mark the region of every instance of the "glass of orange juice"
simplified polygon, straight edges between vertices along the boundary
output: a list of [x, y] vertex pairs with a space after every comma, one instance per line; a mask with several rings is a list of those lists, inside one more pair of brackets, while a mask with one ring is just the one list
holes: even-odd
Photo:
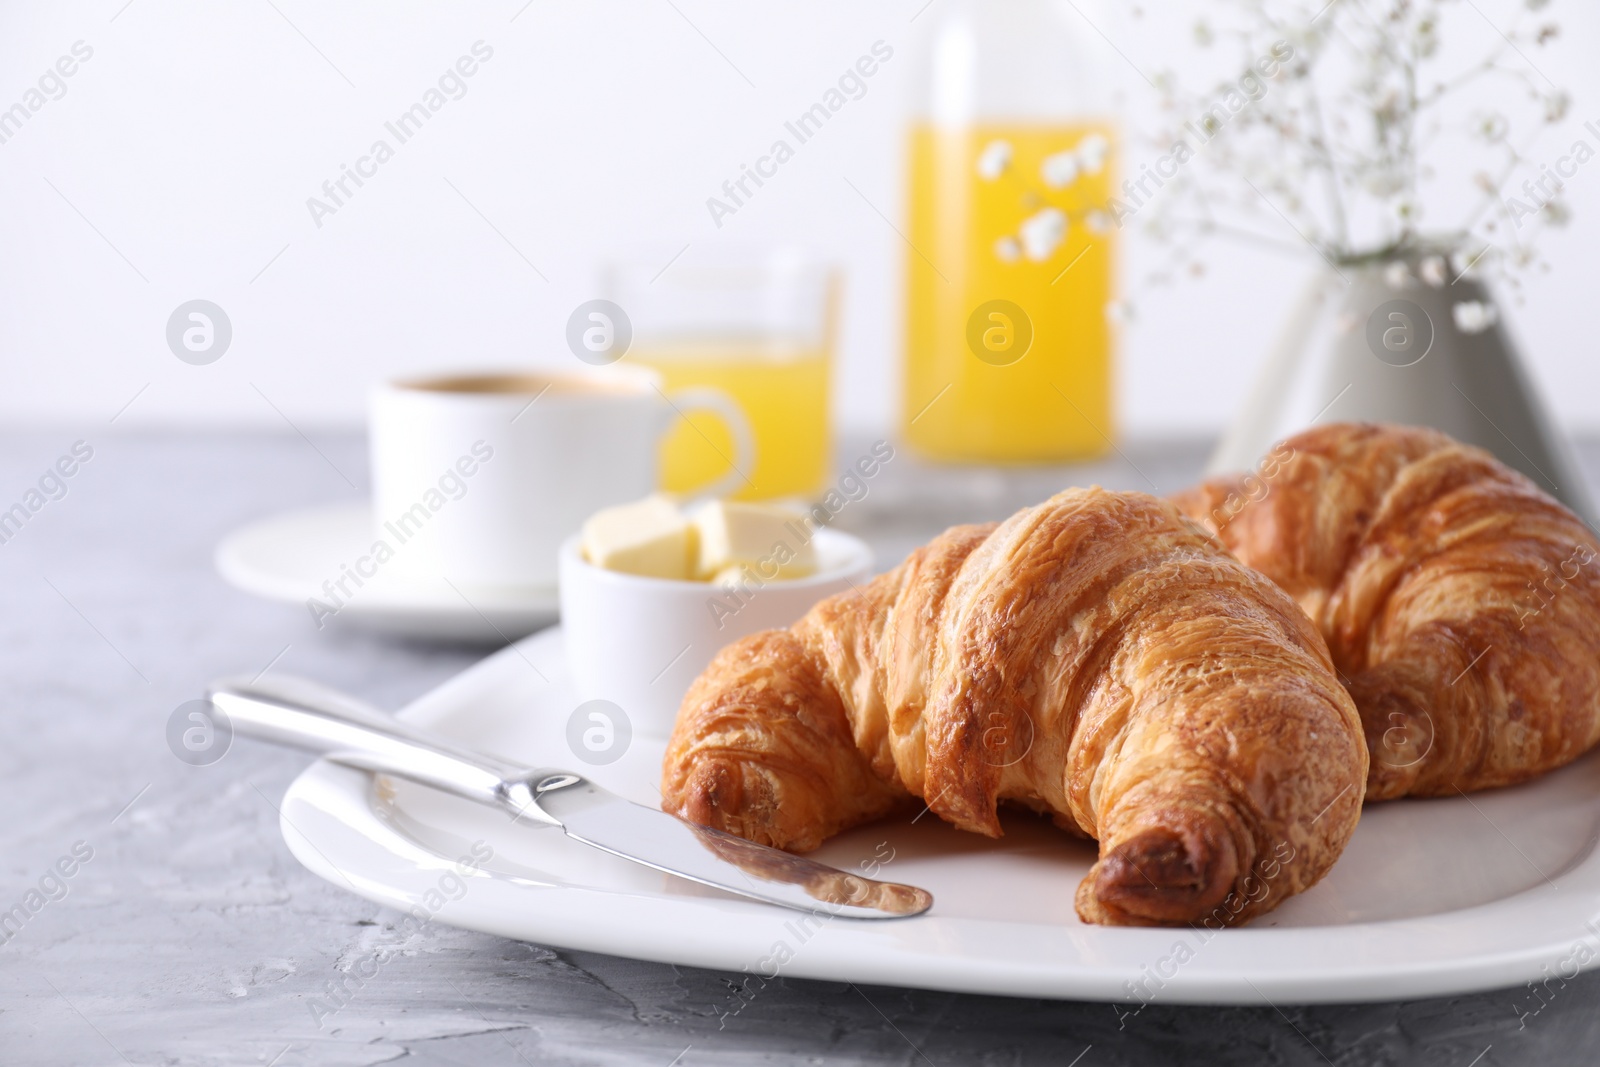
[[[753, 440], [753, 462], [737, 474], [732, 499], [808, 498], [821, 490], [827, 478], [831, 443], [829, 388], [837, 296], [836, 272], [828, 265], [791, 249], [727, 252], [710, 261], [615, 264], [602, 272], [602, 290], [628, 315], [633, 336], [623, 360], [650, 367], [662, 375], [665, 392], [712, 389], [724, 395], [743, 412]], [[662, 445], [661, 487], [668, 492], [691, 494], [726, 477], [740, 451], [734, 435], [740, 431], [710, 407], [685, 411]]]

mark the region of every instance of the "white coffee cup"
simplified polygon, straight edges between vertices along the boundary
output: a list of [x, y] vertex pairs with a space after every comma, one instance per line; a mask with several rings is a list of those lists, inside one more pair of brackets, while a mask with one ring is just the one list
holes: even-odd
[[560, 549], [560, 598], [564, 647], [576, 692], [582, 700], [607, 700], [626, 713], [635, 733], [660, 738], [670, 733], [685, 692], [721, 648], [759, 630], [789, 626], [823, 598], [862, 586], [871, 574], [873, 558], [870, 547], [858, 537], [822, 528], [808, 534], [817, 556], [818, 570], [806, 578], [774, 580], [734, 591], [706, 582], [653, 578], [611, 571], [590, 564], [582, 555], [579, 537], [569, 538]]
[[738, 485], [754, 463], [753, 437], [743, 411], [725, 394], [709, 388], [666, 394], [656, 373], [641, 368], [615, 366], [586, 372], [517, 372], [453, 374], [396, 381], [376, 387], [370, 398], [370, 438], [375, 534], [393, 548], [396, 568], [445, 577], [468, 586], [549, 588], [557, 579], [557, 548], [591, 514], [603, 507], [643, 497], [657, 488], [659, 439], [683, 411], [710, 409], [731, 428], [736, 450], [728, 476], [703, 492], [721, 495]]

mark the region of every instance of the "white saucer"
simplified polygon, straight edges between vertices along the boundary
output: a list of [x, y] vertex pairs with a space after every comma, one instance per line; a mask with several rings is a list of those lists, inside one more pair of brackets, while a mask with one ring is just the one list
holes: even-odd
[[[542, 944], [750, 974], [714, 1011], [733, 1015], [774, 975], [994, 994], [1113, 1001], [1122, 1016], [1148, 1001], [1235, 1004], [1409, 999], [1507, 986], [1506, 1010], [1536, 1012], [1542, 1002], [1520, 985], [1552, 974], [1568, 979], [1600, 958], [1600, 855], [1595, 848], [1600, 815], [1600, 751], [1526, 785], [1455, 798], [1391, 802], [1369, 806], [1348, 848], [1323, 882], [1242, 930], [1136, 929], [1084, 925], [1073, 911], [1074, 890], [1095, 857], [1094, 849], [1035, 818], [1007, 815], [1001, 841], [960, 832], [932, 816], [891, 818], [838, 835], [815, 854], [824, 862], [926, 887], [936, 899], [927, 915], [889, 922], [810, 919], [661, 874], [425, 787], [319, 761], [294, 781], [282, 803], [282, 832], [293, 854], [313, 872], [368, 899], [458, 926]], [[533, 766], [568, 767], [639, 803], [656, 806], [663, 740], [636, 732], [616, 761], [592, 766], [569, 748], [567, 724], [578, 703], [567, 676], [559, 627], [502, 650], [409, 706], [400, 716], [475, 749]], [[490, 858], [458, 877], [451, 865], [469, 853]]]
[[[331, 625], [349, 622], [393, 634], [451, 641], [501, 643], [526, 635], [555, 621], [559, 613], [556, 587], [506, 588], [465, 585], [440, 576], [407, 571], [401, 556], [380, 567], [357, 588], [346, 570], [369, 552], [374, 540], [370, 504], [357, 500], [268, 518], [230, 533], [219, 545], [213, 558], [221, 576], [237, 588], [262, 597], [302, 605], [309, 619]], [[312, 597], [330, 606], [336, 603], [323, 584], [344, 578], [349, 595], [332, 616], [319, 616], [308, 603]]]

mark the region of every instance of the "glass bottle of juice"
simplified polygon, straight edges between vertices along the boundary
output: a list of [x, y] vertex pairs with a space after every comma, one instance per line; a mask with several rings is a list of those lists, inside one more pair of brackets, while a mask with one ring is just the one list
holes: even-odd
[[1111, 392], [1112, 334], [1106, 315], [1114, 280], [1114, 228], [1106, 208], [1112, 194], [1116, 143], [1102, 80], [1090, 62], [1093, 11], [1054, 0], [950, 0], [931, 11], [921, 50], [920, 105], [910, 132], [902, 434], [915, 450], [935, 459], [980, 462], [1040, 462], [1092, 456], [1109, 449], [1114, 431]]

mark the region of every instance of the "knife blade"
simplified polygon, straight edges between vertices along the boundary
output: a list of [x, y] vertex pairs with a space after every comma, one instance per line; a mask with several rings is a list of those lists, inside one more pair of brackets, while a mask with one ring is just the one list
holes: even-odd
[[[921, 914], [933, 904], [931, 895], [920, 888], [872, 879], [740, 838], [622, 798], [577, 775], [562, 771], [534, 783], [538, 806], [558, 821], [567, 836], [607, 852], [694, 881], [791, 908], [855, 918], [886, 918]], [[730, 875], [736, 873], [740, 885], [730, 885]]]

